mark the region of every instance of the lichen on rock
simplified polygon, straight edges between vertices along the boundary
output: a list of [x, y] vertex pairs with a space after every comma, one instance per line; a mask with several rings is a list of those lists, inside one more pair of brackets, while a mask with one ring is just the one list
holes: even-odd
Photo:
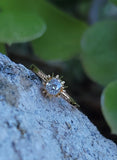
[[90, 122], [88, 118], [77, 109], [76, 109], [69, 104], [62, 98], [55, 98], [49, 99], [44, 97], [41, 93], [42, 84], [39, 78], [31, 71], [26, 68], [20, 64], [16, 64], [4, 55], [0, 54], [0, 160], [117, 160], [117, 145], [102, 136], [94, 125]]

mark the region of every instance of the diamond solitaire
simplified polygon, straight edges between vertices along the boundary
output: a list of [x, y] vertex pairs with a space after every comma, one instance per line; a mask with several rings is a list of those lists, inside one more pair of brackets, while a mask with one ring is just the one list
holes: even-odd
[[53, 78], [51, 80], [46, 83], [46, 87], [45, 88], [47, 92], [51, 95], [58, 95], [60, 92], [62, 88], [62, 85], [59, 79]]
[[64, 84], [65, 82], [60, 79], [62, 78], [59, 78], [59, 75], [53, 76], [47, 75], [44, 73], [38, 68], [34, 65], [30, 65], [32, 66], [30, 67], [32, 71], [36, 73], [43, 81], [43, 85], [44, 85], [43, 89], [43, 93], [44, 93], [46, 97], [58, 97], [60, 96], [68, 102], [73, 105], [77, 107], [79, 107], [79, 105], [69, 96], [65, 90], [66, 85], [65, 87]]

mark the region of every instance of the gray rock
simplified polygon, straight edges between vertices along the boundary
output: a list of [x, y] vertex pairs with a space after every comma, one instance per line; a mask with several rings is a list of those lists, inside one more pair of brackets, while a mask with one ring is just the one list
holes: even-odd
[[88, 118], [77, 109], [68, 104], [64, 99], [60, 98], [53, 98], [50, 100], [42, 95], [40, 90], [42, 86], [40, 79], [31, 71], [26, 68], [20, 64], [16, 64], [10, 60], [4, 55], [0, 54], [0, 160], [117, 160], [117, 146], [112, 141], [105, 138], [99, 133], [97, 129], [88, 119]]

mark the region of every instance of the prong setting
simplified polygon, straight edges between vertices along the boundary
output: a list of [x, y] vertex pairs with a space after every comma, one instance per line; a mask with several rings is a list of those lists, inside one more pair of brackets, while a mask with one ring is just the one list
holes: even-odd
[[62, 81], [61, 84], [64, 85], [65, 83], [65, 81]]
[[42, 92], [45, 96], [46, 97], [52, 98], [53, 97], [57, 97], [61, 96], [63, 98], [68, 102], [73, 105], [77, 107], [79, 107], [79, 106], [67, 93], [65, 89], [66, 88], [69, 86], [64, 86], [65, 82], [66, 81], [62, 81], [61, 78], [63, 78], [58, 75], [54, 76], [54, 73], [52, 73], [52, 76], [48, 75], [47, 75], [44, 73], [34, 65], [31, 66], [32, 71], [36, 73], [43, 81], [43, 83], [42, 81], [44, 87], [42, 91]]
[[50, 78], [52, 76], [49, 75], [46, 77]]
[[56, 75], [57, 80], [59, 77], [59, 75]]

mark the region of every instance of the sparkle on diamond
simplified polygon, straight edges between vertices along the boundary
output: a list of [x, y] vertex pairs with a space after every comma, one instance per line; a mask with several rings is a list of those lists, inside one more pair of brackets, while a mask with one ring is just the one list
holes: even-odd
[[56, 95], [60, 92], [62, 85], [58, 79], [54, 78], [52, 78], [46, 85], [46, 89], [49, 94], [52, 95]]

